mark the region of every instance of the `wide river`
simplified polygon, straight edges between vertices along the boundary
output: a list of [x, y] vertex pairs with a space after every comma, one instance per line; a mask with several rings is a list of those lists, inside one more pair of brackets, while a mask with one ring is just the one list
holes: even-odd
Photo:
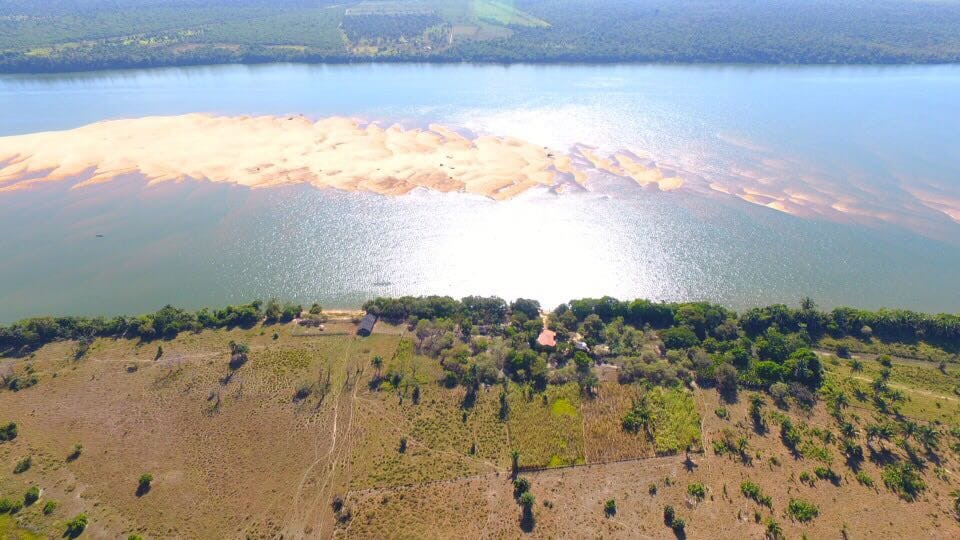
[[[427, 294], [525, 296], [552, 305], [581, 296], [609, 295], [667, 300], [706, 299], [736, 308], [813, 297], [821, 306], [902, 307], [930, 311], [960, 312], [960, 66], [900, 67], [581, 66], [385, 65], [325, 66], [286, 65], [201, 67], [43, 76], [0, 76], [0, 137], [76, 127], [100, 120], [198, 112], [262, 115], [351, 116], [363, 121], [417, 127], [438, 123], [466, 133], [515, 137], [562, 152], [581, 144], [605, 152], [624, 150], [649, 159], [687, 179], [683, 188], [666, 193], [602, 174], [592, 178], [586, 190], [561, 194], [539, 189], [500, 203], [478, 196], [420, 191], [397, 197], [295, 186], [257, 189], [195, 181], [147, 186], [132, 180], [74, 189], [65, 181], [0, 194], [0, 323], [31, 315], [140, 313], [170, 303], [192, 308], [271, 297], [350, 308], [375, 295]], [[769, 201], [792, 200], [789, 214]]]

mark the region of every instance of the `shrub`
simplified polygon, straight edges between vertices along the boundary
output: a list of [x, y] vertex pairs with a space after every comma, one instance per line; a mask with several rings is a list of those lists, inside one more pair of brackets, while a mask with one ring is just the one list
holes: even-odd
[[729, 414], [728, 410], [724, 407], [720, 407], [715, 410], [715, 412], [716, 416], [722, 419], [727, 419], [729, 418]]
[[704, 499], [706, 495], [705, 487], [700, 483], [696, 483], [688, 485], [687, 492], [690, 495], [700, 500]]
[[756, 484], [749, 480], [742, 482], [740, 488], [743, 495], [766, 507], [772, 507], [772, 500], [770, 496], [763, 493], [760, 487]]
[[770, 385], [769, 391], [776, 404], [782, 407], [786, 407], [788, 403], [787, 399], [790, 393], [790, 387], [786, 383], [778, 382]]
[[529, 491], [522, 494], [519, 499], [519, 503], [525, 512], [531, 511], [535, 503], [535, 497]]
[[518, 498], [530, 490], [530, 484], [529, 480], [525, 477], [518, 477], [513, 481], [514, 489], [514, 496]]
[[17, 437], [18, 433], [18, 425], [14, 422], [10, 422], [5, 425], [0, 427], [0, 442], [12, 441]]
[[652, 483], [648, 485], [648, 493], [651, 495], [656, 495], [658, 490], [656, 484]]
[[817, 477], [821, 479], [830, 481], [831, 483], [838, 484], [840, 483], [841, 479], [839, 475], [829, 467], [821, 467], [823, 466], [815, 468], [814, 472]]
[[8, 498], [4, 497], [0, 499], [0, 514], [7, 513], [13, 508], [14, 502]]
[[72, 538], [79, 536], [85, 529], [88, 524], [88, 517], [82, 513], [76, 516], [67, 523], [66, 527], [65, 536]]
[[32, 456], [27, 456], [29, 457], [24, 458], [17, 462], [13, 470], [14, 474], [20, 474], [30, 469], [32, 465]]
[[924, 482], [914, 466], [908, 463], [886, 465], [883, 471], [882, 476], [885, 485], [905, 500], [909, 501], [913, 501], [926, 487]]
[[794, 426], [790, 420], [784, 420], [781, 424], [781, 438], [784, 445], [792, 451], [796, 451], [797, 447], [801, 441], [801, 435], [799, 430]]
[[663, 514], [664, 518], [664, 523], [669, 526], [672, 526], [676, 518], [675, 512], [674, 508], [670, 505], [665, 505]]
[[685, 520], [681, 518], [677, 517], [673, 520], [672, 529], [679, 533], [683, 533], [685, 529]]
[[42, 511], [44, 515], [48, 515], [54, 512], [57, 507], [58, 503], [53, 500], [49, 500], [45, 503]]
[[779, 540], [784, 538], [783, 532], [780, 524], [771, 517], [766, 520], [766, 535], [768, 539], [773, 540]]
[[24, 496], [24, 503], [27, 507], [33, 504], [40, 498], [40, 489], [36, 486], [31, 486], [27, 491]]
[[149, 492], [152, 486], [153, 476], [149, 473], [144, 473], [139, 477], [138, 482], [138, 487], [136, 493], [139, 497]]
[[139, 486], [149, 488], [153, 480], [152, 474], [148, 473], [144, 473], [139, 477], [138, 482]]
[[866, 472], [861, 470], [861, 471], [857, 472], [856, 477], [859, 482], [864, 485], [868, 487], [874, 487], [874, 480]]
[[407, 448], [407, 438], [405, 437], [401, 437], [399, 446], [398, 451], [402, 454], [406, 452]]
[[794, 519], [801, 522], [808, 522], [819, 515], [819, 510], [816, 505], [800, 499], [790, 499], [787, 510], [788, 514]]
[[605, 502], [604, 507], [604, 511], [605, 515], [609, 517], [617, 514], [617, 508], [615, 500], [611, 499]]
[[74, 447], [72, 452], [67, 456], [67, 461], [73, 461], [77, 459], [81, 456], [83, 449], [83, 444], [76, 443]]

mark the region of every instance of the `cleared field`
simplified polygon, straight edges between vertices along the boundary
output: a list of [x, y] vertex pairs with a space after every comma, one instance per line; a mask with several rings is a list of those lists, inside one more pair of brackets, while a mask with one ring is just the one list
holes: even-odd
[[546, 27], [551, 26], [547, 22], [522, 11], [516, 8], [513, 2], [507, 2], [496, 0], [472, 0], [471, 7], [474, 15], [478, 20], [508, 26], [541, 27]]

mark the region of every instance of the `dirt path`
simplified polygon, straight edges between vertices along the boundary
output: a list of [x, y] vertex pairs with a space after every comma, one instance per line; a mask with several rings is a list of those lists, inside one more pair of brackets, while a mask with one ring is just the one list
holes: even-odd
[[[362, 369], [358, 370], [351, 386], [351, 372], [355, 368], [349, 361], [353, 344], [352, 340], [344, 353], [342, 363], [345, 379], [336, 392], [329, 429], [321, 429], [316, 433], [314, 448], [315, 458], [302, 474], [291, 503], [288, 522], [285, 526], [284, 536], [296, 538], [317, 534], [323, 537], [332, 536], [332, 523], [328, 523], [329, 506], [320, 500], [330, 491], [337, 469], [337, 465], [348, 452], [350, 432], [352, 428], [353, 406]], [[315, 481], [318, 487], [316, 496], [309, 497], [309, 504], [304, 505], [305, 491], [310, 481]]]
[[[887, 385], [892, 388], [912, 393], [916, 393], [936, 398], [955, 402], [960, 400], [960, 399], [931, 391], [916, 388], [897, 383], [888, 382]], [[852, 374], [847, 377], [864, 382], [873, 382], [873, 379], [864, 376], [852, 375]]]

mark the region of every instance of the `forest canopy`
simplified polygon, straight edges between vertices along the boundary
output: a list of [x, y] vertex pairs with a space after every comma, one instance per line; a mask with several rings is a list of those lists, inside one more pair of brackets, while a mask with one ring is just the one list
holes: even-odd
[[341, 3], [330, 0], [73, 0], [0, 0], [0, 72], [32, 72], [218, 63], [289, 61], [320, 62], [383, 61], [595, 62], [796, 63], [940, 63], [960, 61], [960, 1], [865, 0], [599, 0], [399, 0]]

